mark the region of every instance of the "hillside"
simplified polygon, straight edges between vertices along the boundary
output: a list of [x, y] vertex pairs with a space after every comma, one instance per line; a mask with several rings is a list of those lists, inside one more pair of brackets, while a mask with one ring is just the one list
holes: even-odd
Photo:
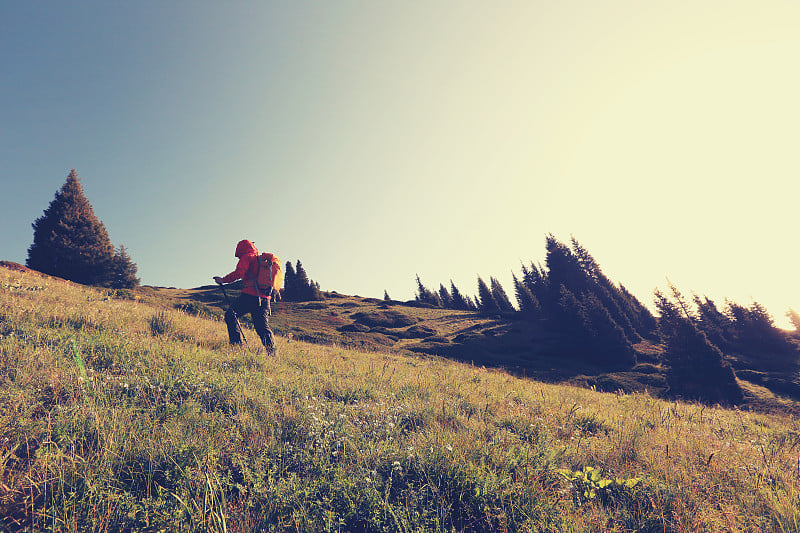
[[[0, 268], [0, 526], [7, 531], [528, 531], [800, 531], [800, 482], [797, 475], [800, 425], [791, 417], [662, 401], [647, 394], [616, 394], [536, 381], [435, 357], [317, 344], [280, 336], [278, 357], [267, 357], [261, 349], [230, 349], [221, 323], [180, 311], [155, 288], [133, 293], [92, 289], [31, 273]], [[445, 338], [462, 330], [437, 314]], [[298, 305], [295, 326], [308, 310]], [[363, 300], [364, 309], [382, 304]], [[328, 313], [340, 310], [329, 301]], [[479, 328], [497, 327], [478, 321]]]
[[[426, 307], [414, 302], [386, 301], [327, 292], [325, 301], [309, 302], [280, 302], [273, 305], [272, 328], [278, 335], [304, 341], [367, 351], [387, 351], [395, 354], [442, 357], [488, 368], [499, 369], [514, 375], [551, 383], [564, 383], [609, 392], [646, 392], [656, 397], [664, 397], [667, 371], [661, 356], [664, 347], [645, 339], [633, 346], [639, 363], [629, 368], [613, 370], [580, 358], [564, 356], [559, 350], [558, 334], [549, 329], [546, 322], [533, 323], [504, 316], [486, 317], [476, 312]], [[741, 407], [771, 412], [800, 413], [800, 372], [763, 368], [743, 357], [728, 355], [727, 360], [734, 367], [745, 394], [745, 402]], [[190, 289], [145, 287], [140, 290], [154, 300], [163, 299], [176, 308], [220, 319], [226, 307], [222, 289], [215, 285]], [[238, 284], [227, 288], [230, 298], [238, 294]]]

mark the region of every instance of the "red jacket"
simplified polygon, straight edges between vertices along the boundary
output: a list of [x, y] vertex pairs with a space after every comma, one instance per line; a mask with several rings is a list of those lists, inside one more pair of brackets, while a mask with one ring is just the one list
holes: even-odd
[[242, 240], [237, 245], [235, 255], [239, 260], [234, 271], [222, 278], [222, 283], [229, 283], [239, 279], [243, 280], [244, 286], [241, 292], [254, 296], [259, 296], [255, 283], [258, 270], [258, 263], [259, 252], [253, 243], [248, 240]]

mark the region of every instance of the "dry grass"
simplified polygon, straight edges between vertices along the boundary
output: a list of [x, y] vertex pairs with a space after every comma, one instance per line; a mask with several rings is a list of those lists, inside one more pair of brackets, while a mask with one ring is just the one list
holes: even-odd
[[[158, 299], [119, 300], [102, 291], [0, 268], [0, 513], [6, 530], [277, 531], [452, 531], [800, 531], [800, 423], [790, 418], [661, 401], [644, 394], [624, 395], [535, 382], [444, 360], [348, 350], [278, 338], [279, 356], [269, 358], [261, 349], [230, 349], [223, 324], [158, 305]], [[578, 470], [588, 465], [599, 469], [606, 478], [643, 479], [632, 489], [604, 489], [592, 499], [557, 473], [559, 469]], [[71, 347], [73, 340], [88, 373], [85, 381]], [[153, 332], [153, 320], [170, 325]]]

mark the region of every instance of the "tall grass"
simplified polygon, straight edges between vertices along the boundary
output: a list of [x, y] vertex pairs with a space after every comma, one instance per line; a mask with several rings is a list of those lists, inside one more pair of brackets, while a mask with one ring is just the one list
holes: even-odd
[[[0, 269], [0, 526], [9, 531], [588, 531], [800, 531], [800, 428], [797, 421], [782, 417], [660, 401], [645, 395], [618, 395], [528, 381], [443, 360], [360, 352], [279, 339], [280, 356], [272, 358], [259, 349], [229, 348], [223, 324], [71, 284]], [[560, 475], [559, 470], [580, 471], [595, 467], [601, 482], [592, 498], [583, 482]]]

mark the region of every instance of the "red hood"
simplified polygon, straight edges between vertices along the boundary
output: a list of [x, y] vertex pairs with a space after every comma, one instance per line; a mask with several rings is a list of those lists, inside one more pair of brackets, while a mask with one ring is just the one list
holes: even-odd
[[235, 257], [240, 258], [244, 256], [253, 254], [258, 255], [258, 251], [254, 244], [249, 240], [241, 240], [237, 245], [235, 253]]

